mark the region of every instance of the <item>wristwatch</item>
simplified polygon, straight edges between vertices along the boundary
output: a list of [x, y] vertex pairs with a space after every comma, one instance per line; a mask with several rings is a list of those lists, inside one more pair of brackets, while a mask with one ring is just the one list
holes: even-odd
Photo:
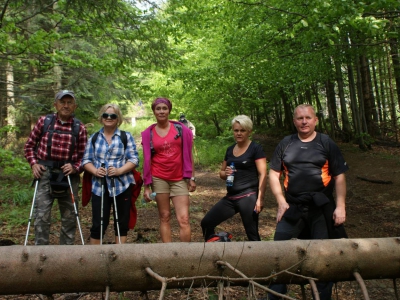
[[191, 177], [190, 180], [195, 181], [196, 181], [196, 178], [195, 177]]

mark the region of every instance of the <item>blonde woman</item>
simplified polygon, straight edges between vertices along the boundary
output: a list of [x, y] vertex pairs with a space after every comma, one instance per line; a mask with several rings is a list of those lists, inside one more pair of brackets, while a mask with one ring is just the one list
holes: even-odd
[[[235, 172], [233, 186], [227, 186], [227, 194], [219, 202], [215, 204], [202, 220], [201, 225], [205, 241], [209, 240], [215, 232], [215, 227], [233, 216], [237, 213], [240, 213], [247, 236], [250, 241], [260, 241], [260, 237], [258, 231], [258, 218], [259, 214], [263, 208], [263, 202], [266, 186], [267, 173], [266, 156], [262, 148], [262, 146], [250, 140], [253, 124], [250, 118], [245, 115], [239, 115], [232, 119], [232, 130], [236, 143], [227, 148], [224, 160], [219, 174], [221, 179], [226, 181], [227, 177]], [[234, 163], [235, 171], [230, 168], [231, 163]]]
[[[123, 118], [120, 108], [115, 104], [106, 104], [100, 109], [99, 116], [99, 122], [104, 126], [98, 133], [91, 136], [87, 144], [82, 162], [84, 169], [92, 174], [92, 223], [90, 239], [90, 244], [99, 244], [109, 224], [110, 212], [115, 196], [117, 207], [113, 209], [114, 216], [114, 220], [118, 219], [119, 230], [120, 236], [118, 236], [117, 223], [114, 221], [115, 239], [115, 243], [126, 243], [130, 212], [132, 184], [135, 183], [132, 171], [139, 163], [138, 155], [134, 139], [130, 133], [126, 132], [126, 149], [121, 137], [121, 131], [118, 127], [122, 124]], [[102, 196], [102, 180], [105, 179], [104, 193]], [[103, 205], [103, 225], [101, 221], [102, 207]], [[111, 180], [114, 180], [115, 188], [112, 187]], [[116, 210], [119, 217], [117, 219], [115, 215]], [[91, 140], [96, 136], [95, 143]]]

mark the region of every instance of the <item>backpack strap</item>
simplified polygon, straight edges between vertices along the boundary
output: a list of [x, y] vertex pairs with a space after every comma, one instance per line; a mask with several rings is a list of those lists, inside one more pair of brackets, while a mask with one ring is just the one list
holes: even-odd
[[124, 151], [126, 150], [127, 146], [127, 136], [126, 132], [121, 130], [121, 135], [120, 137], [122, 142], [124, 146]]
[[[174, 139], [178, 139], [180, 136], [183, 144], [182, 126], [181, 125], [177, 123], [173, 123], [174, 126], [178, 133], [177, 134], [174, 138]], [[151, 154], [153, 155], [155, 152], [152, 140], [153, 136], [153, 131], [151, 128], [150, 133], [150, 146]]]
[[80, 127], [81, 123], [79, 119], [73, 118], [72, 129], [71, 127], [73, 138], [72, 136], [72, 140], [71, 147], [70, 156], [69, 160], [72, 161], [72, 157], [73, 151], [78, 140], [79, 136]]
[[[127, 136], [126, 132], [121, 130], [121, 134], [120, 139], [121, 137], [121, 142], [123, 143], [124, 147], [124, 151], [126, 150], [127, 146]], [[92, 138], [92, 144], [95, 149], [95, 143], [98, 137], [99, 133], [99, 131], [95, 133]]]
[[50, 160], [51, 160], [51, 154], [52, 140], [54, 129], [55, 121], [56, 119], [55, 114], [46, 115], [46, 116], [44, 124], [42, 131], [41, 138], [42, 139], [45, 133], [49, 131], [49, 135], [47, 141], [47, 159]]
[[44, 123], [41, 134], [39, 140], [40, 141], [43, 137], [46, 132], [50, 132], [49, 133], [47, 141], [47, 160], [51, 160], [51, 156], [52, 140], [54, 132], [68, 134], [72, 134], [71, 144], [69, 157], [69, 161], [72, 161], [72, 157], [75, 146], [79, 136], [79, 132], [81, 123], [78, 119], [73, 118], [73, 121], [71, 127], [71, 132], [65, 131], [54, 130], [55, 123], [56, 119], [56, 115], [54, 114], [48, 114], [45, 118]]
[[[125, 131], [120, 130], [121, 133], [120, 137], [122, 144], [123, 142], [124, 148], [124, 152], [126, 151], [127, 145], [127, 135]], [[93, 135], [91, 142], [92, 140], [92, 145], [94, 149], [95, 147], [95, 143], [98, 137], [99, 133], [99, 131]], [[118, 179], [120, 180], [119, 176]]]

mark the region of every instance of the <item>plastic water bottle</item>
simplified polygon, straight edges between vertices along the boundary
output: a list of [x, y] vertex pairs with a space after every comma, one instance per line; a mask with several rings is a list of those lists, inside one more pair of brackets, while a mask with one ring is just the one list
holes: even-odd
[[[156, 193], [154, 192], [153, 192], [149, 194], [149, 198], [153, 201], [154, 201], [156, 197]], [[147, 204], [149, 203], [145, 200], [144, 196], [142, 199], [142, 204], [146, 205]]]
[[231, 174], [227, 176], [226, 182], [226, 186], [230, 187], [233, 186], [234, 179], [235, 173], [236, 170], [233, 162], [232, 162], [229, 167], [231, 168], [232, 172]]

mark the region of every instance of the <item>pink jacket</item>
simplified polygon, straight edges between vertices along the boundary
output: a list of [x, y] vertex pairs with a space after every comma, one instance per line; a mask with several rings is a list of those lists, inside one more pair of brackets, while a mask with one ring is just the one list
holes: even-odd
[[[192, 163], [193, 159], [192, 155], [193, 137], [192, 131], [183, 124], [179, 122], [170, 120], [171, 123], [176, 124], [180, 124], [182, 127], [182, 138], [183, 140], [182, 144], [183, 164], [183, 178], [191, 178], [193, 171]], [[143, 176], [144, 184], [148, 185], [152, 183], [151, 165], [151, 155], [150, 142], [151, 136], [150, 132], [157, 124], [152, 124], [145, 130], [141, 134], [142, 138], [143, 154]]]

